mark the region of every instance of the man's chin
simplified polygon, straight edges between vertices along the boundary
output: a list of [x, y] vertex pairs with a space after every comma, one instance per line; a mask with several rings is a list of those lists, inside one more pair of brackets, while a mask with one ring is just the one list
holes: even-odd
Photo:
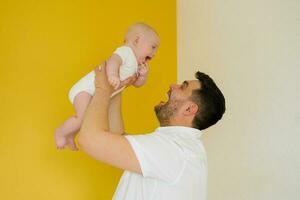
[[160, 108], [164, 105], [161, 101], [160, 103], [154, 106], [154, 110], [156, 114], [162, 109]]
[[154, 107], [154, 110], [158, 120], [159, 120], [160, 126], [167, 126], [169, 123], [169, 117], [172, 115], [169, 108], [169, 101], [165, 102], [162, 101]]

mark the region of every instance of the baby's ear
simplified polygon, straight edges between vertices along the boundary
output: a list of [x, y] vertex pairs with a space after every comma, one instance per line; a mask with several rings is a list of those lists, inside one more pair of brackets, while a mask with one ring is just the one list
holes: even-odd
[[135, 45], [139, 43], [140, 39], [140, 37], [137, 33], [134, 37], [134, 43]]

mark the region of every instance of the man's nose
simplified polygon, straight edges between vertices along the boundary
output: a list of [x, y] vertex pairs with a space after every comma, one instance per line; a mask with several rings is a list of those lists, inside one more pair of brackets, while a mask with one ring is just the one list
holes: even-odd
[[177, 84], [171, 84], [170, 86], [170, 90], [176, 89], [177, 88]]

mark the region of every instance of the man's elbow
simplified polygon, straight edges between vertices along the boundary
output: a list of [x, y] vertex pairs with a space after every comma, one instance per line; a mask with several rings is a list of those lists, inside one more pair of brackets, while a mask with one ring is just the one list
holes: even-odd
[[96, 140], [99, 140], [99, 136], [100, 138], [102, 134], [100, 134], [104, 132], [100, 131], [96, 132], [92, 131], [93, 132], [89, 131], [87, 132], [84, 130], [80, 130], [79, 134], [78, 135], [77, 141], [81, 149], [86, 150], [90, 149], [90, 147], [94, 145]]

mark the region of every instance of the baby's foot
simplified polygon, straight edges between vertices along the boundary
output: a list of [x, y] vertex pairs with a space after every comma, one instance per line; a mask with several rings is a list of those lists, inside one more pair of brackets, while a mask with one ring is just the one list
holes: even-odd
[[78, 149], [75, 143], [75, 134], [73, 134], [67, 138], [67, 144], [71, 150], [75, 151], [79, 150]]
[[57, 148], [58, 149], [64, 149], [64, 148], [67, 144], [67, 137], [62, 134], [59, 129], [56, 129], [55, 132], [55, 140]]

